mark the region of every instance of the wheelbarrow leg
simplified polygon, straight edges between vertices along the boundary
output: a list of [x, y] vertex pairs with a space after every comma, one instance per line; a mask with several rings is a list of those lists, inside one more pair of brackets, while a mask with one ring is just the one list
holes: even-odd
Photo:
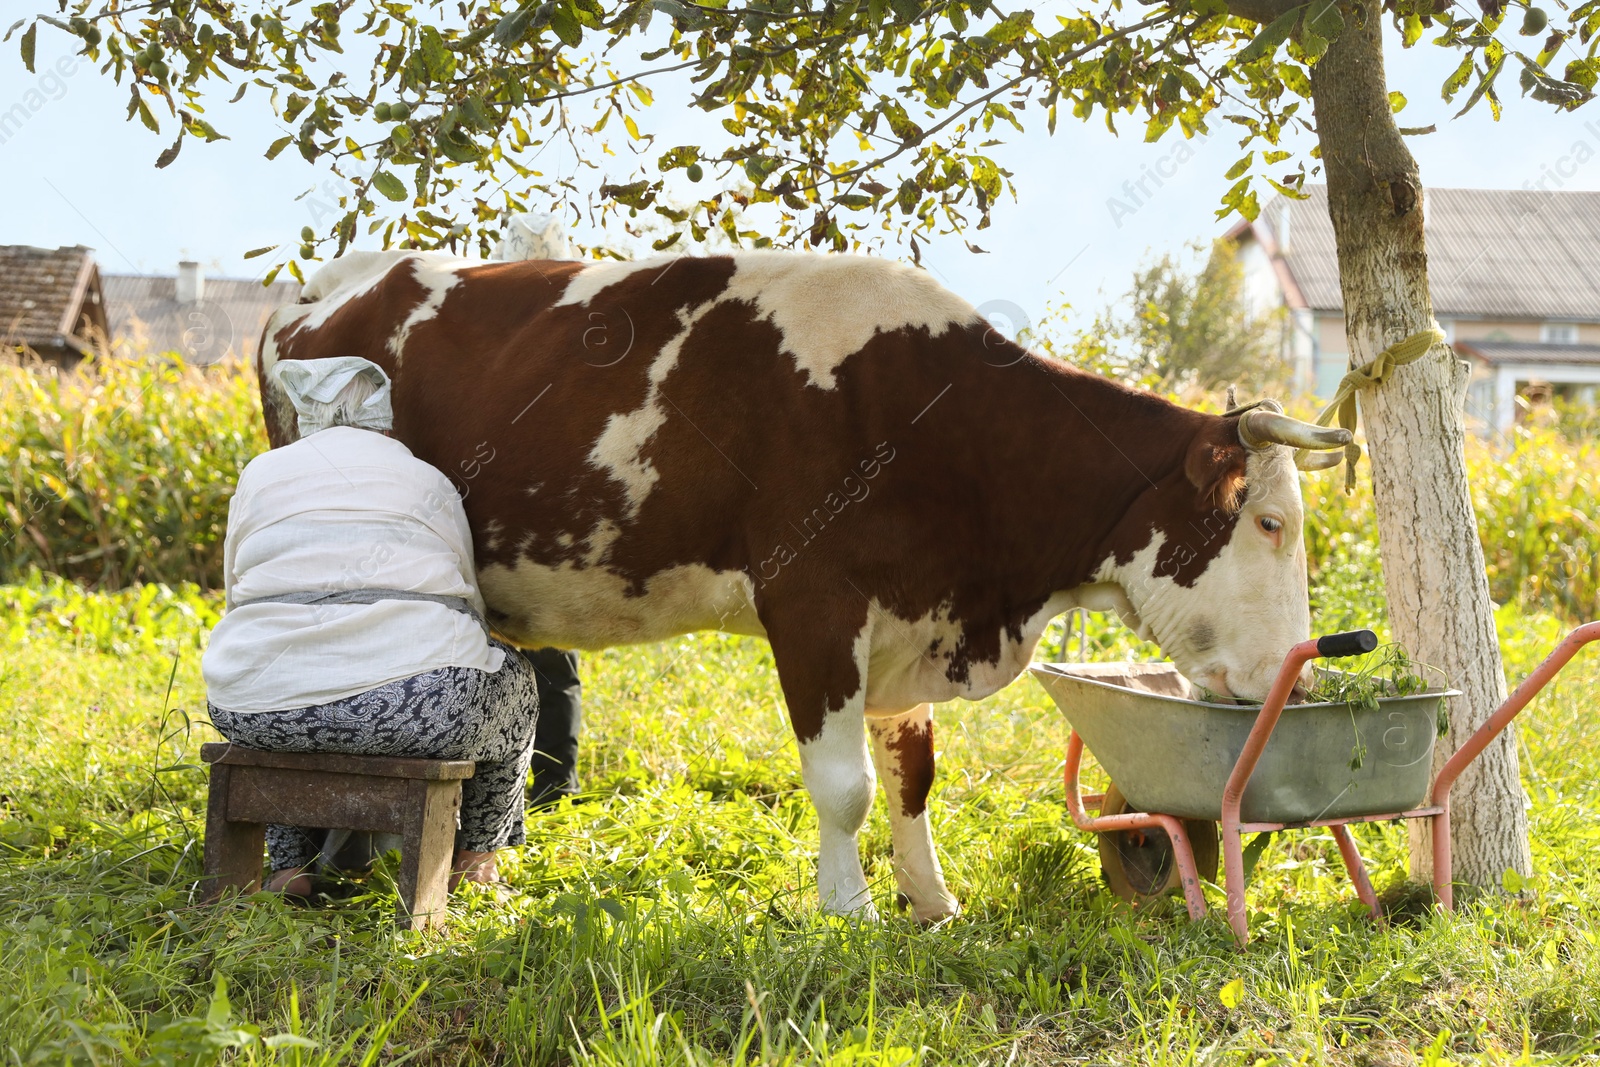
[[1180, 819], [1169, 816], [1158, 816], [1172, 844], [1174, 856], [1178, 869], [1187, 909], [1191, 920], [1198, 920], [1206, 914], [1206, 906], [1191, 843]]
[[1367, 907], [1371, 917], [1376, 922], [1381, 921], [1382, 915], [1372, 886], [1361, 856], [1347, 825], [1330, 826], [1351, 880], [1362, 903]]
[[1243, 844], [1237, 818], [1229, 819], [1225, 808], [1222, 831], [1224, 855], [1224, 883], [1228, 921], [1234, 933], [1238, 945], [1241, 949], [1248, 944], [1249, 938], [1245, 896], [1245, 877], [1243, 859]]
[[1433, 851], [1433, 885], [1436, 905], [1445, 912], [1453, 912], [1453, 865], [1450, 812], [1448, 806], [1449, 800], [1447, 792], [1443, 802], [1444, 810], [1430, 819]]

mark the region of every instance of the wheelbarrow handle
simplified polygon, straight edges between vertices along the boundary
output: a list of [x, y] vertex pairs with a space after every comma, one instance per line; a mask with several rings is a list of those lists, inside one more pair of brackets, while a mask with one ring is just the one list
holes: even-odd
[[1287, 653], [1229, 776], [1222, 796], [1221, 821], [1223, 832], [1225, 885], [1227, 889], [1229, 922], [1241, 947], [1249, 940], [1244, 900], [1244, 874], [1239, 826], [1243, 794], [1305, 665], [1312, 660], [1323, 657], [1356, 655], [1371, 651], [1376, 645], [1376, 637], [1369, 629], [1330, 635], [1296, 644]]
[[1450, 790], [1459, 774], [1486, 749], [1489, 745], [1576, 654], [1586, 644], [1600, 640], [1600, 621], [1585, 624], [1573, 630], [1508, 697], [1448, 760], [1435, 780], [1431, 798], [1434, 805], [1447, 805]]
[[1446, 911], [1453, 910], [1453, 868], [1450, 793], [1455, 782], [1464, 769], [1479, 756], [1583, 646], [1600, 640], [1600, 620], [1580, 626], [1571, 632], [1450, 757], [1435, 778], [1430, 796], [1433, 806], [1441, 810], [1432, 819], [1433, 876], [1436, 902]]
[[1376, 649], [1379, 642], [1376, 634], [1370, 628], [1326, 635], [1316, 639], [1316, 655], [1325, 658], [1341, 658], [1369, 653]]

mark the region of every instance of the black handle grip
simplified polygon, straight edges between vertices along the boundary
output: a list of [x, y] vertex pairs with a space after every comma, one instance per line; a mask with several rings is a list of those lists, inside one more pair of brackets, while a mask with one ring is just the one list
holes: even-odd
[[1352, 631], [1325, 635], [1317, 639], [1317, 648], [1319, 656], [1330, 658], [1347, 657], [1369, 653], [1377, 648], [1379, 642], [1376, 634], [1369, 629]]

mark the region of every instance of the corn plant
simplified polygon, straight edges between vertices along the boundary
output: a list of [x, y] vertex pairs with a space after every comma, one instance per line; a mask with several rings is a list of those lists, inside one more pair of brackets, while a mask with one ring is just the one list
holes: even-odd
[[219, 584], [227, 505], [242, 465], [266, 445], [253, 378], [240, 366], [202, 370], [160, 357], [141, 356], [127, 359], [94, 358], [70, 373], [34, 366], [0, 366], [0, 517], [0, 581], [16, 581], [33, 566], [96, 587], [118, 588], [140, 582]]

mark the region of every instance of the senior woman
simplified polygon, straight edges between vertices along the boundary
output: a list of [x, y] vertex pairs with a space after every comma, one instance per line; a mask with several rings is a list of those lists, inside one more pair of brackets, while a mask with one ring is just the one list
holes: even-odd
[[[464, 782], [453, 880], [493, 881], [497, 849], [524, 841], [524, 792], [533, 748], [538, 706], [535, 675], [527, 660], [489, 635], [475, 578], [471, 538], [460, 498], [448, 478], [391, 437], [390, 383], [379, 366], [357, 357], [278, 362], [269, 373], [286, 392], [298, 416], [300, 440], [256, 457], [243, 471], [230, 506], [223, 563], [227, 613], [213, 632], [202, 665], [213, 724], [229, 741], [266, 750], [474, 760], [477, 773]], [[271, 890], [305, 896], [323, 830], [276, 825], [267, 830]]]

